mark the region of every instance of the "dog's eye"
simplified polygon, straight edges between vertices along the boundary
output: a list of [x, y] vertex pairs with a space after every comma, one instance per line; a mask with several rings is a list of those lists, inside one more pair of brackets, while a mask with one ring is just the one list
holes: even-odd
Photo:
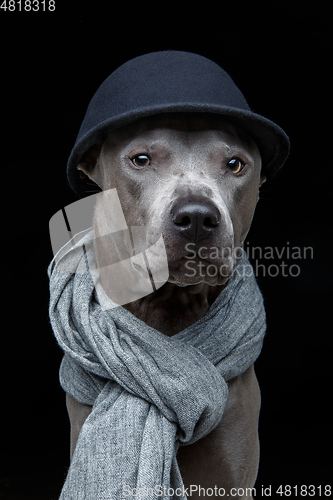
[[148, 156], [144, 154], [141, 154], [134, 156], [131, 160], [135, 166], [139, 168], [143, 168], [149, 166], [151, 161], [149, 157], [150, 156]]
[[243, 169], [245, 165], [240, 159], [236, 158], [232, 158], [227, 164], [228, 168], [231, 170], [233, 174], [239, 174]]

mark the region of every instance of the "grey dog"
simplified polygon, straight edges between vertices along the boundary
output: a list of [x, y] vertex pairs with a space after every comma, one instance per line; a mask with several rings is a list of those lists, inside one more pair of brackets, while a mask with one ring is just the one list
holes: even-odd
[[[144, 111], [138, 110], [131, 115], [124, 113], [115, 126], [101, 118], [102, 127], [94, 127], [90, 124], [81, 132], [80, 147], [75, 149], [71, 157], [69, 177], [78, 184], [91, 180], [102, 192], [116, 188], [128, 226], [146, 226], [146, 245], [153, 244], [159, 234], [163, 235], [169, 270], [168, 282], [152, 293], [123, 306], [148, 325], [171, 337], [202, 318], [228, 282], [234, 268], [235, 250], [241, 247], [248, 233], [259, 197], [259, 188], [283, 163], [288, 153], [289, 143], [283, 131], [264, 118], [257, 118], [243, 105], [243, 112], [234, 104], [197, 106], [188, 102], [182, 106], [178, 97], [178, 105], [152, 105]], [[255, 483], [259, 460], [258, 422], [260, 407], [260, 391], [253, 365], [247, 371], [228, 382], [229, 396], [222, 420], [210, 434], [191, 445], [180, 447], [177, 458], [185, 487], [198, 483], [203, 488], [222, 488], [235, 498], [251, 498], [251, 489]], [[71, 424], [71, 453], [73, 454], [80, 430], [92, 407], [79, 403], [67, 394], [67, 403]], [[108, 233], [108, 207], [101, 204], [95, 208], [94, 229], [96, 237]], [[200, 78], [191, 80], [191, 87], [209, 84], [210, 75], [205, 69]], [[95, 249], [97, 262], [108, 252], [102, 237]], [[100, 265], [102, 282], [106, 289], [109, 281], [108, 269]], [[180, 82], [183, 102], [195, 98], [187, 96], [186, 82]], [[192, 57], [203, 59], [199, 56], [184, 55], [184, 61]], [[197, 491], [190, 498], [200, 498]], [[154, 89], [154, 81], [150, 81], [150, 89]]]

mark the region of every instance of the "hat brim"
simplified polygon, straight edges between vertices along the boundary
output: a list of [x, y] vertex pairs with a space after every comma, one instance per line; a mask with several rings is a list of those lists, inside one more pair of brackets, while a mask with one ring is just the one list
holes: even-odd
[[77, 166], [83, 154], [97, 142], [105, 137], [106, 133], [134, 122], [142, 118], [164, 113], [182, 112], [186, 113], [197, 112], [217, 114], [227, 118], [251, 136], [260, 151], [262, 162], [262, 168], [268, 180], [272, 179], [281, 168], [289, 155], [290, 145], [288, 136], [280, 127], [270, 120], [251, 111], [226, 106], [187, 102], [189, 103], [171, 103], [139, 108], [112, 117], [100, 123], [85, 134], [77, 141], [70, 155], [67, 166], [67, 175], [70, 186], [79, 197], [86, 196], [89, 189], [86, 179], [81, 179]]

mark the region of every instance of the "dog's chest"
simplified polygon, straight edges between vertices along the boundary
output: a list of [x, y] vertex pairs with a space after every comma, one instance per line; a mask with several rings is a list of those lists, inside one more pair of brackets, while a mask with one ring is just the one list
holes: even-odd
[[206, 313], [209, 308], [209, 306], [194, 304], [186, 306], [181, 303], [168, 303], [168, 302], [157, 304], [147, 303], [143, 303], [132, 303], [125, 307], [133, 314], [151, 327], [159, 331], [168, 336], [172, 336], [190, 326], [201, 318]]
[[200, 319], [206, 314], [210, 307], [221, 291], [223, 287], [219, 286], [215, 287], [205, 287], [199, 294], [167, 283], [164, 287], [150, 295], [124, 306], [129, 311], [149, 326], [159, 331], [168, 336], [172, 336], [190, 326]]

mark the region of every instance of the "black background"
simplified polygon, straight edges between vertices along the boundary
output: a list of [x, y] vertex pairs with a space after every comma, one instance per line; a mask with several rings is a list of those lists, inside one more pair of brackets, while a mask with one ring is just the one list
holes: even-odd
[[[263, 394], [260, 422], [261, 458], [257, 487], [259, 499], [262, 486], [272, 485], [272, 499], [278, 486], [324, 485], [329, 483], [331, 468], [331, 355], [332, 349], [330, 316], [332, 271], [330, 252], [331, 236], [332, 163], [331, 94], [332, 71], [330, 64], [331, 14], [320, 7], [319, 3], [306, 5], [298, 2], [265, 2], [259, 9], [249, 2], [232, 6], [222, 3], [211, 6], [190, 4], [139, 6], [108, 4], [90, 6], [56, 0], [55, 12], [12, 12], [0, 10], [1, 54], [1, 169], [2, 173], [4, 265], [3, 282], [4, 297], [2, 337], [2, 453], [5, 465], [1, 468], [0, 499], [50, 500], [58, 497], [69, 462], [69, 427], [63, 393], [58, 382], [58, 369], [61, 357], [48, 320], [48, 284], [46, 269], [52, 257], [47, 222], [60, 208], [77, 200], [66, 183], [65, 166], [89, 101], [101, 82], [117, 67], [128, 59], [150, 51], [172, 49], [196, 52], [214, 60], [229, 72], [246, 97], [252, 109], [278, 123], [290, 136], [292, 147], [286, 166], [273, 182], [264, 187], [248, 239], [253, 247], [313, 247], [313, 258], [283, 261], [301, 266], [299, 277], [267, 276], [259, 274], [258, 279], [266, 304], [268, 327], [264, 348], [255, 366]], [[280, 266], [281, 262], [277, 259], [264, 263]]]

